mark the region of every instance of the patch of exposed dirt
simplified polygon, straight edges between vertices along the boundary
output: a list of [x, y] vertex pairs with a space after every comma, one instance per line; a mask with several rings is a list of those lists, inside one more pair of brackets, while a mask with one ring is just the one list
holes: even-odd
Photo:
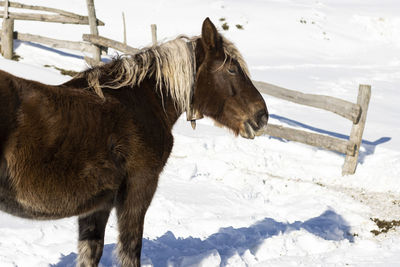
[[59, 71], [63, 75], [67, 75], [73, 77], [79, 73], [76, 71], [63, 69], [55, 66], [53, 65], [44, 65], [44, 67], [53, 68]]
[[385, 220], [381, 220], [377, 218], [371, 218], [372, 221], [375, 222], [379, 229], [380, 230], [371, 230], [371, 234], [372, 233], [376, 236], [383, 233], [387, 233], [388, 231], [397, 227], [400, 226], [400, 220], [393, 220], [389, 221]]

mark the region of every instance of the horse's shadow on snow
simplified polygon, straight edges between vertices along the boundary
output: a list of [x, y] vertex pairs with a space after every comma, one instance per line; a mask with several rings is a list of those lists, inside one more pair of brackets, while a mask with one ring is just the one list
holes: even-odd
[[[270, 114], [270, 117], [279, 121], [287, 124], [291, 126], [299, 127], [313, 131], [319, 133], [334, 137], [341, 139], [349, 140], [349, 135], [346, 135], [330, 131], [325, 130], [308, 125], [285, 117], [274, 114]], [[358, 161], [359, 163], [363, 163], [366, 157], [370, 155], [374, 154], [376, 146], [387, 142], [391, 140], [391, 137], [382, 137], [374, 141], [370, 141], [363, 139], [361, 144], [361, 148], [359, 152], [359, 156]], [[279, 137], [278, 139], [282, 140]]]
[[[227, 259], [236, 254], [242, 255], [246, 250], [255, 251], [264, 240], [274, 236], [283, 234], [303, 229], [327, 241], [338, 241], [347, 240], [350, 242], [355, 242], [353, 236], [350, 232], [350, 227], [344, 219], [333, 210], [328, 210], [319, 216], [303, 222], [297, 221], [293, 223], [285, 223], [276, 221], [270, 218], [266, 218], [248, 227], [238, 228], [229, 227], [220, 229], [217, 233], [213, 234], [204, 240], [197, 238], [190, 237], [186, 238], [176, 238], [173, 233], [169, 231], [162, 236], [154, 240], [143, 239], [142, 259], [142, 263], [151, 263], [155, 267], [171, 265], [176, 266], [184, 265], [183, 262], [184, 257], [190, 257], [192, 262], [201, 261], [202, 257], [206, 257], [212, 253], [217, 252], [221, 258], [221, 265], [224, 266]], [[101, 266], [117, 266], [116, 262], [116, 258], [114, 254], [115, 244], [105, 245], [103, 255], [101, 262]], [[50, 266], [55, 267], [71, 267], [76, 265], [76, 253], [72, 253], [61, 257], [60, 262]]]

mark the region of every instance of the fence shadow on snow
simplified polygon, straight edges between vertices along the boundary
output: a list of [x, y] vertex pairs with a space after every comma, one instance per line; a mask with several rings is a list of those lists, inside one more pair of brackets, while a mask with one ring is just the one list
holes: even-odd
[[[248, 227], [236, 228], [230, 227], [222, 228], [216, 233], [203, 240], [191, 237], [185, 238], [176, 238], [173, 233], [169, 231], [162, 236], [154, 240], [143, 239], [142, 263], [150, 262], [155, 266], [167, 266], [168, 261], [176, 266], [180, 266], [184, 257], [193, 257], [200, 261], [202, 256], [207, 257], [213, 252], [218, 252], [221, 258], [223, 266], [226, 260], [237, 253], [240, 255], [247, 250], [251, 251], [258, 247], [264, 240], [274, 236], [300, 230], [303, 229], [327, 241], [338, 241], [347, 240], [350, 242], [355, 242], [353, 236], [350, 232], [350, 227], [343, 217], [334, 211], [329, 209], [319, 216], [303, 222], [299, 221], [292, 223], [279, 222], [271, 218], [266, 218]], [[105, 267], [112, 266], [116, 266], [114, 251], [116, 244], [109, 244], [104, 247], [103, 256], [101, 260], [101, 265]], [[75, 252], [65, 256], [63, 255], [58, 263], [54, 265], [49, 265], [52, 267], [70, 267], [75, 266], [77, 256]]]

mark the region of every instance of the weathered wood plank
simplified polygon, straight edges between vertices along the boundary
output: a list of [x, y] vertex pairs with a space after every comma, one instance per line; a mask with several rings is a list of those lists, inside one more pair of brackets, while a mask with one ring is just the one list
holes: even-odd
[[152, 39], [152, 43], [153, 45], [157, 45], [157, 28], [156, 24], [151, 24], [151, 29]]
[[45, 37], [38, 35], [29, 34], [25, 33], [15, 32], [14, 34], [14, 38], [23, 41], [38, 43], [42, 44], [47, 45], [54, 48], [62, 48], [80, 51], [89, 53], [92, 52], [92, 47], [89, 43], [70, 41], [65, 40], [61, 40]]
[[94, 60], [93, 58], [86, 56], [84, 56], [84, 59], [87, 64], [92, 67], [102, 65], [100, 64], [104, 64], [103, 62], [99, 62]]
[[360, 117], [361, 109], [360, 105], [349, 102], [344, 100], [329, 96], [310, 94], [306, 94], [296, 91], [287, 89], [267, 83], [258, 81], [253, 81], [254, 84], [259, 91], [266, 94], [279, 98], [290, 101], [295, 103], [313, 107], [323, 109], [330, 111], [350, 120], [354, 123], [357, 123]]
[[314, 146], [323, 148], [329, 150], [336, 151], [348, 155], [355, 155], [355, 144], [346, 140], [344, 140], [323, 135], [290, 128], [272, 124], [268, 124], [267, 128], [263, 131], [258, 132], [257, 135], [266, 134], [275, 137], [282, 138], [287, 140], [294, 141]]
[[127, 45], [125, 44], [127, 44], [127, 34], [126, 27], [125, 14], [126, 13], [122, 12], [123, 28], [123, 41], [124, 39], [123, 44]]
[[133, 54], [138, 53], [139, 49], [134, 48], [117, 41], [100, 36], [91, 35], [87, 34], [83, 34], [82, 38], [83, 38], [84, 41], [91, 42], [91, 43], [106, 47], [109, 47], [128, 54]]
[[1, 42], [1, 52], [4, 58], [8, 59], [12, 59], [13, 55], [13, 36], [14, 20], [11, 18], [5, 18], [2, 23]]
[[2, 18], [6, 19], [8, 18], [9, 10], [9, 4], [10, 6], [9, 0], [5, 0], [7, 1], [3, 2], [4, 10], [3, 15], [4, 13], [4, 17]]
[[[71, 12], [70, 12], [59, 9], [41, 6], [36, 6], [19, 3], [13, 1], [9, 3], [9, 7], [24, 9], [34, 10], [41, 11], [51, 12], [63, 15], [69, 17], [80, 19], [84, 18], [85, 17]], [[0, 6], [4, 6], [5, 5], [5, 1], [0, 1]]]
[[[86, 0], [87, 5], [89, 22], [90, 28], [90, 33], [93, 35], [97, 36], [99, 35], [96, 21], [96, 14], [94, 4], [94, 0]], [[98, 63], [101, 61], [101, 54], [100, 47], [96, 45], [93, 45], [92, 49], [93, 51], [93, 60]]]
[[[82, 19], [78, 18], [61, 15], [40, 14], [32, 13], [21, 13], [9, 12], [9, 17], [14, 19], [17, 20], [24, 20], [37, 21], [50, 22], [66, 24], [72, 24], [89, 25], [89, 21], [88, 17], [83, 17]], [[100, 26], [104, 26], [104, 22], [97, 20], [97, 24]], [[0, 13], [0, 17], [4, 17], [2, 13]]]
[[354, 155], [346, 155], [345, 161], [342, 170], [342, 175], [354, 174], [356, 170], [359, 153], [360, 146], [362, 141], [362, 137], [365, 126], [367, 113], [370, 99], [371, 95], [371, 85], [359, 85], [359, 91], [358, 95], [357, 102], [361, 107], [362, 112], [358, 123], [353, 124], [350, 135], [350, 142], [353, 142], [356, 146], [356, 150]]

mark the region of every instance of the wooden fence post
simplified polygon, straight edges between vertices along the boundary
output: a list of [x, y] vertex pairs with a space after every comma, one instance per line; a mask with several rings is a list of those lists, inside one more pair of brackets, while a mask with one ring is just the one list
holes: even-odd
[[[90, 28], [90, 33], [97, 36], [99, 35], [97, 25], [97, 21], [94, 4], [94, 0], [86, 0], [87, 4], [88, 12], [88, 16]], [[101, 59], [101, 48], [95, 45], [93, 47], [93, 59], [95, 63], [100, 63]]]
[[6, 0], [4, 6], [4, 14], [2, 26], [1, 45], [1, 52], [4, 58], [8, 59], [12, 59], [13, 55], [13, 39], [14, 23], [14, 19], [8, 17], [8, 4], [9, 6], [8, 0]]
[[156, 24], [151, 24], [152, 41], [152, 43], [154, 46], [157, 45], [157, 28]]
[[126, 46], [127, 44], [127, 40], [126, 29], [126, 25], [125, 16], [124, 12], [122, 12], [123, 28], [123, 42]]
[[363, 132], [364, 131], [367, 113], [368, 108], [371, 95], [371, 85], [359, 85], [359, 91], [357, 100], [357, 104], [361, 106], [361, 112], [359, 121], [355, 124], [353, 123], [349, 140], [350, 143], [354, 143], [356, 146], [355, 155], [346, 155], [345, 161], [342, 170], [342, 175], [347, 175], [354, 174], [356, 169], [359, 154], [359, 150], [361, 145]]

